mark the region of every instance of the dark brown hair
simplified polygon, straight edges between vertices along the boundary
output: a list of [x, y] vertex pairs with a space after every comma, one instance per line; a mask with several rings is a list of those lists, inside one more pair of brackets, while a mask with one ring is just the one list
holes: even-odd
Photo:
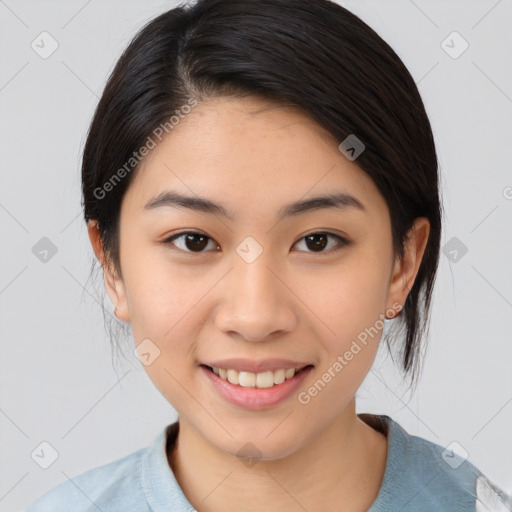
[[414, 380], [421, 354], [420, 347], [423, 336], [427, 336], [431, 300], [438, 263], [441, 232], [441, 206], [438, 187], [438, 164], [431, 126], [415, 82], [397, 54], [378, 34], [359, 18], [336, 3], [325, 0], [200, 0], [192, 4], [180, 6], [163, 13], [145, 25], [136, 35], [119, 59], [109, 78], [91, 123], [83, 153], [82, 182], [84, 218], [97, 220], [106, 257], [120, 275], [119, 254], [119, 218], [121, 201], [139, 165], [134, 155], [173, 116], [178, 116], [185, 105], [217, 96], [253, 95], [282, 104], [294, 105], [327, 130], [340, 142], [353, 133], [366, 147], [355, 163], [372, 179], [387, 202], [390, 214], [395, 255], [402, 257], [409, 230], [417, 217], [424, 216], [430, 221], [430, 235], [418, 274], [403, 309], [385, 339], [390, 350], [404, 327], [406, 331], [400, 351], [401, 369]]

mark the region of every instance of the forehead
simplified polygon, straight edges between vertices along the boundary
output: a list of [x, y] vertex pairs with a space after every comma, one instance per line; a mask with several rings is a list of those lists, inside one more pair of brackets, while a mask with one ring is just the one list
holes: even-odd
[[191, 195], [196, 194], [236, 205], [233, 210], [261, 205], [274, 209], [293, 200], [333, 192], [344, 192], [357, 197], [366, 207], [385, 207], [384, 201], [371, 179], [353, 162], [348, 160], [338, 149], [338, 143], [331, 134], [295, 107], [271, 104], [259, 98], [250, 97], [241, 99], [229, 98], [216, 98], [200, 103], [176, 125], [168, 135], [144, 158], [126, 194], [125, 201], [142, 209], [151, 197], [164, 190], [175, 190]]

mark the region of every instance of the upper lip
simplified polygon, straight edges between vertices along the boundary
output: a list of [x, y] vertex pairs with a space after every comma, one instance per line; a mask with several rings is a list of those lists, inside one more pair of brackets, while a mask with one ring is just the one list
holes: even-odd
[[261, 373], [267, 371], [274, 371], [280, 369], [302, 368], [311, 364], [311, 363], [300, 361], [295, 361], [287, 359], [267, 359], [258, 361], [240, 358], [230, 358], [232, 359], [215, 360], [204, 362], [203, 365], [226, 369], [233, 369], [240, 372], [241, 371], [256, 373]]

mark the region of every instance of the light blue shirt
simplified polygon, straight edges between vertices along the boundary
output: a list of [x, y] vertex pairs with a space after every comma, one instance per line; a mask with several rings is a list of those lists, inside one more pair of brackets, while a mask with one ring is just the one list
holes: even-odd
[[[388, 445], [385, 473], [378, 495], [368, 512], [512, 512], [512, 499], [490, 481], [472, 464], [453, 452], [425, 439], [409, 434], [396, 422], [387, 415], [358, 414], [359, 418], [387, 435]], [[151, 445], [110, 463], [87, 471], [53, 488], [31, 505], [25, 512], [190, 512], [195, 510], [184, 495], [167, 461], [166, 442], [174, 443], [179, 427], [177, 422], [166, 427]]]

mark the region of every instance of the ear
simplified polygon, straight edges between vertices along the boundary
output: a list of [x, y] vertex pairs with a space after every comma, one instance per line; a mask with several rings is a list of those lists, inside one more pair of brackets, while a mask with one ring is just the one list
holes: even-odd
[[403, 308], [408, 295], [414, 284], [424, 253], [427, 243], [430, 231], [430, 224], [427, 218], [423, 217], [418, 217], [415, 221], [408, 233], [408, 238], [404, 247], [404, 256], [402, 260], [397, 257], [395, 261], [392, 275], [390, 280], [387, 305], [387, 309], [397, 310], [397, 302]]
[[115, 270], [112, 265], [108, 264], [103, 248], [102, 242], [98, 227], [97, 220], [89, 220], [87, 226], [89, 238], [95, 254], [103, 269], [104, 278], [106, 291], [109, 296], [112, 303], [116, 307], [115, 314], [120, 321], [129, 322], [130, 318], [127, 306], [125, 288], [124, 283], [122, 279]]

